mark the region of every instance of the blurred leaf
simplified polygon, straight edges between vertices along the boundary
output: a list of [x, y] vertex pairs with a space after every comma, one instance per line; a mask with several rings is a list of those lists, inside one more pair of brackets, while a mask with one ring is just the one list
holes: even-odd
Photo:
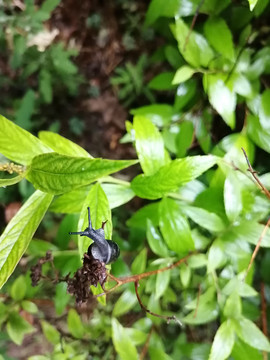
[[263, 360], [263, 357], [262, 353], [258, 350], [241, 341], [238, 337], [235, 341], [233, 349], [231, 355], [232, 355], [234, 360], [245, 360], [251, 358], [249, 359]]
[[241, 299], [237, 291], [235, 291], [231, 293], [231, 294], [227, 299], [224, 308], [224, 315], [228, 318], [238, 318], [241, 316], [242, 310], [242, 306]]
[[221, 324], [215, 335], [210, 354], [209, 360], [223, 360], [227, 359], [231, 352], [234, 344], [235, 338], [234, 327], [231, 321], [227, 320]]
[[255, 115], [248, 114], [247, 119], [247, 132], [249, 136], [254, 142], [257, 146], [270, 153], [270, 136], [269, 131], [265, 130], [261, 125], [258, 117], [254, 116]]
[[57, 329], [48, 322], [44, 320], [41, 320], [41, 322], [42, 330], [46, 338], [51, 344], [56, 345], [60, 343], [60, 334]]
[[217, 52], [221, 54], [225, 57], [232, 61], [234, 61], [235, 56], [234, 51], [234, 47], [232, 34], [230, 30], [225, 21], [221, 18], [214, 18], [212, 17], [207, 20], [204, 25], [204, 31], [207, 38], [210, 43]]
[[139, 345], [144, 344], [147, 338], [147, 334], [144, 332], [137, 329], [131, 328], [125, 328], [125, 330], [128, 336], [131, 340], [134, 345]]
[[41, 154], [45, 152], [51, 152], [52, 150], [38, 139], [27, 131], [21, 128], [8, 120], [4, 117], [0, 115], [0, 126], [1, 130], [0, 135], [0, 152], [9, 159], [14, 161], [20, 164], [28, 165], [35, 156]]
[[137, 163], [137, 160], [120, 160], [94, 159], [90, 159], [79, 157], [74, 157], [62, 155], [55, 153], [38, 155], [34, 158], [29, 169], [28, 176], [28, 180], [37, 188], [45, 192], [56, 194], [60, 194], [91, 183], [102, 177], [118, 171]]
[[16, 176], [11, 178], [1, 179], [0, 180], [0, 187], [4, 187], [8, 186], [13, 185], [19, 182], [25, 177], [26, 173], [25, 174]]
[[66, 307], [69, 302], [71, 297], [67, 292], [67, 284], [65, 283], [60, 283], [56, 285], [55, 295], [53, 301], [54, 299], [55, 310], [57, 315], [62, 315]]
[[138, 360], [138, 356], [137, 351], [130, 338], [122, 325], [114, 318], [112, 320], [112, 337], [114, 346], [116, 351], [119, 355], [121, 359], [122, 360]]
[[72, 156], [75, 157], [75, 156], [82, 157], [91, 158], [91, 155], [85, 150], [81, 147], [75, 143], [56, 133], [54, 133], [50, 131], [39, 131], [38, 136], [42, 142], [46, 145], [47, 145], [52, 149], [59, 154]]
[[251, 12], [253, 10], [256, 5], [258, 1], [259, 0], [248, 0]]
[[198, 207], [188, 206], [183, 206], [182, 211], [196, 223], [202, 227], [214, 232], [220, 232], [225, 230], [225, 225], [220, 217], [214, 213], [208, 212], [208, 211]]
[[[33, 113], [35, 104], [35, 94], [33, 90], [29, 89], [24, 96], [22, 100], [19, 108], [17, 112], [16, 113], [16, 117], [15, 121], [17, 125], [22, 127], [26, 129], [26, 130], [30, 130], [32, 128], [31, 117]], [[17, 141], [18, 143], [18, 138]]]
[[179, 126], [179, 130], [180, 130], [175, 139], [177, 152], [177, 157], [184, 157], [187, 151], [192, 144], [193, 141], [194, 129], [192, 122], [188, 121], [183, 121]]
[[190, 267], [185, 264], [182, 264], [180, 268], [180, 279], [182, 284], [184, 288], [187, 288], [190, 282], [191, 276], [191, 271]]
[[133, 126], [135, 133], [135, 141], [136, 149], [141, 166], [143, 170], [146, 175], [152, 175], [156, 173], [165, 163], [165, 154], [163, 140], [161, 135], [156, 127], [150, 120], [145, 117], [141, 116], [134, 116]]
[[22, 344], [24, 336], [27, 334], [31, 333], [36, 330], [25, 320], [17, 313], [12, 311], [9, 315], [7, 325], [6, 327], [8, 335], [15, 344], [20, 345]]
[[239, 179], [237, 178], [233, 172], [229, 172], [226, 178], [224, 185], [224, 202], [226, 214], [228, 218], [231, 222], [235, 221], [239, 214], [241, 213], [243, 205], [242, 204], [242, 198], [241, 187], [239, 183]]
[[209, 250], [208, 257], [208, 264], [207, 266], [208, 272], [211, 272], [216, 269], [221, 267], [225, 262], [227, 258], [225, 253], [224, 250], [224, 244], [220, 239], [216, 239], [212, 244]]
[[238, 295], [242, 297], [252, 297], [257, 295], [257, 291], [252, 287], [250, 286], [241, 279], [236, 278], [234, 277], [226, 284], [222, 290], [222, 292], [226, 295], [230, 295], [234, 292], [237, 291]]
[[161, 236], [158, 230], [153, 224], [153, 222], [149, 219], [147, 219], [147, 232], [146, 234], [148, 243], [152, 251], [157, 255], [161, 257], [165, 257], [165, 259], [168, 255], [168, 249]]
[[133, 109], [129, 112], [133, 115], [141, 115], [149, 119], [154, 124], [157, 126], [163, 126], [167, 124], [171, 121], [174, 114], [173, 107], [167, 104], [151, 104], [153, 105], [144, 106], [139, 108]]
[[113, 309], [113, 316], [118, 317], [124, 314], [125, 314], [134, 307], [137, 302], [137, 298], [135, 292], [135, 290], [131, 291], [132, 290], [126, 289], [121, 295], [116, 302]]
[[148, 87], [151, 89], [156, 90], [169, 90], [173, 88], [174, 87], [172, 83], [172, 82], [174, 78], [174, 73], [172, 72], [164, 72], [157, 75], [148, 83]]
[[11, 220], [2, 234], [0, 238], [0, 288], [2, 287], [14, 270], [17, 264], [27, 248], [37, 228], [45, 214], [52, 200], [52, 195], [45, 194], [37, 190], [25, 203]]
[[152, 0], [148, 9], [146, 15], [145, 21], [146, 25], [152, 25], [160, 16], [173, 17], [177, 12], [179, 5], [179, 4], [178, 0], [168, 0], [166, 3], [162, 0]]
[[156, 226], [159, 224], [159, 212], [158, 210], [159, 206], [159, 202], [154, 202], [156, 203], [151, 203], [141, 208], [133, 214], [131, 218], [127, 221], [127, 225], [130, 227], [139, 228], [143, 230], [145, 230], [145, 229], [147, 225], [147, 219], [150, 219], [153, 225]]
[[196, 254], [192, 255], [188, 258], [187, 263], [189, 267], [195, 269], [203, 267], [207, 265], [207, 258], [205, 254]]
[[270, 90], [268, 89], [264, 91], [261, 97], [261, 106], [259, 110], [259, 117], [260, 123], [263, 129], [267, 131], [268, 130], [269, 132], [270, 127], [269, 122], [270, 124]]
[[177, 88], [175, 96], [175, 102], [174, 107], [177, 112], [177, 110], [179, 111], [188, 107], [190, 103], [192, 103], [193, 99], [197, 97], [197, 89], [198, 85], [197, 81], [193, 78], [190, 78], [190, 79], [180, 84]]
[[181, 214], [179, 206], [174, 200], [168, 198], [164, 198], [160, 204], [160, 228], [164, 239], [170, 250], [174, 251], [178, 254], [182, 255], [194, 249], [194, 243], [192, 239], [189, 224], [185, 216]]
[[133, 262], [131, 266], [131, 270], [133, 274], [139, 274], [144, 272], [146, 267], [147, 255], [147, 250], [145, 247], [136, 257]]
[[78, 339], [82, 339], [84, 335], [84, 328], [80, 317], [76, 311], [75, 309], [70, 309], [68, 313], [67, 322], [68, 327], [69, 331], [72, 335], [74, 337]]
[[187, 324], [196, 325], [208, 323], [212, 321], [217, 318], [218, 314], [217, 306], [216, 302], [203, 303], [200, 301], [198, 305], [197, 309], [193, 310], [193, 311], [183, 318], [180, 320]]
[[52, 82], [50, 73], [44, 68], [41, 69], [39, 76], [39, 91], [43, 98], [45, 103], [50, 104], [52, 101], [53, 92], [52, 87]]
[[243, 317], [240, 317], [242, 318], [232, 320], [234, 324], [235, 330], [237, 334], [241, 339], [242, 340], [249, 345], [257, 349], [270, 352], [270, 345], [268, 340], [266, 337], [256, 325], [251, 321]]
[[108, 199], [110, 209], [113, 209], [118, 207], [130, 201], [135, 195], [131, 188], [129, 183], [125, 184], [101, 183], [101, 186], [105, 193]]
[[131, 186], [136, 195], [148, 199], [156, 199], [161, 197], [169, 192], [174, 190], [178, 187], [196, 178], [215, 164], [216, 158], [210, 155], [206, 156], [201, 156], [187, 157], [183, 159], [177, 159], [162, 167], [158, 172], [151, 176], [139, 175], [132, 180]]
[[31, 301], [25, 300], [23, 300], [21, 306], [22, 304], [22, 308], [26, 311], [31, 314], [37, 314], [38, 312], [38, 308], [36, 304]]
[[191, 78], [194, 73], [197, 71], [189, 66], [185, 65], [181, 67], [180, 67], [176, 72], [173, 79], [172, 84], [178, 84], [184, 82], [190, 78]]
[[165, 272], [158, 273], [156, 278], [156, 282], [155, 295], [156, 299], [158, 299], [165, 293], [170, 282], [170, 279], [171, 275], [170, 271], [163, 271]]
[[16, 301], [20, 301], [21, 300], [25, 297], [26, 291], [26, 286], [25, 277], [22, 275], [18, 276], [14, 282], [13, 282], [10, 293], [11, 297]]

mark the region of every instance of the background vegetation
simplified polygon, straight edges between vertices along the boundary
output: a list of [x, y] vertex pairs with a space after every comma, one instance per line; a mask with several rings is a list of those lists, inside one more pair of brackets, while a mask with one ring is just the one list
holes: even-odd
[[[0, 62], [1, 106], [0, 129], [0, 187], [2, 235], [0, 239], [0, 356], [4, 359], [164, 359], [218, 360], [267, 359], [270, 346], [268, 342], [270, 265], [269, 205], [270, 99], [269, 85], [270, 61], [269, 24], [269, 0], [218, 1], [214, 0], [153, 0], [147, 5], [144, 1], [80, 2], [52, 0], [23, 2], [12, 0], [1, 3]], [[117, 281], [109, 276], [104, 296], [101, 286], [90, 288], [93, 293], [83, 305], [76, 304], [75, 297], [67, 292], [67, 274], [71, 277], [81, 266], [81, 260], [90, 243], [85, 238], [67, 235], [71, 231], [84, 230], [87, 220], [87, 206], [91, 207], [94, 228], [100, 228], [102, 221], [108, 220], [105, 229], [107, 239], [113, 238], [120, 246], [121, 256], [109, 269]], [[41, 279], [36, 287], [31, 286], [31, 269], [35, 265]], [[152, 275], [134, 275], [153, 271]], [[49, 250], [53, 256], [44, 258]]]

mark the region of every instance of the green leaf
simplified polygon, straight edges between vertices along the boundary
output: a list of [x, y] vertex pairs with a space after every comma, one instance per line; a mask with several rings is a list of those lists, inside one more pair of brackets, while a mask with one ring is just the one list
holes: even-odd
[[224, 315], [228, 318], [238, 318], [241, 316], [242, 310], [242, 306], [241, 299], [237, 291], [234, 291], [228, 298], [226, 301], [224, 308]]
[[149, 119], [154, 124], [161, 127], [165, 125], [166, 124], [170, 123], [174, 114], [174, 111], [172, 106], [165, 104], [151, 104], [153, 105], [144, 106], [139, 108], [133, 109], [129, 112], [133, 115], [141, 115]]
[[209, 250], [208, 257], [208, 267], [207, 265], [208, 273], [209, 273], [216, 269], [221, 267], [225, 262], [227, 258], [225, 253], [224, 250], [224, 242], [219, 239], [216, 239], [211, 246]]
[[269, 89], [264, 91], [261, 97], [261, 105], [259, 111], [259, 117], [262, 128], [269, 131], [270, 127], [269, 122], [270, 124], [270, 91]]
[[[231, 228], [231, 233], [233, 234], [233, 238], [237, 239], [240, 241], [246, 241], [256, 246], [262, 233], [264, 229], [265, 225], [257, 223], [258, 222], [250, 220], [248, 221], [243, 221], [239, 224], [236, 225]], [[263, 247], [270, 247], [270, 231], [268, 230], [262, 239], [260, 246]]]
[[56, 133], [49, 131], [39, 131], [38, 136], [43, 143], [47, 145], [56, 152], [63, 155], [66, 155], [76, 157], [74, 156], [82, 157], [91, 158], [91, 155], [85, 150], [80, 146], [75, 143]]
[[230, 295], [234, 292], [237, 291], [238, 295], [242, 297], [253, 297], [257, 295], [257, 291], [252, 287], [250, 286], [241, 279], [239, 279], [235, 277], [236, 278], [233, 278], [226, 284], [222, 290], [222, 292], [226, 295]]
[[42, 330], [46, 338], [51, 344], [56, 345], [60, 343], [60, 334], [57, 329], [48, 322], [44, 320], [41, 320], [41, 322]]
[[0, 288], [2, 287], [14, 270], [17, 264], [27, 248], [37, 228], [45, 214], [52, 200], [53, 196], [48, 194], [45, 194], [37, 190], [25, 203], [9, 223], [0, 238]]
[[21, 304], [23, 309], [27, 312], [31, 314], [37, 314], [38, 312], [38, 308], [36, 304], [30, 301], [26, 300], [23, 300]]
[[140, 345], [144, 344], [147, 338], [147, 334], [144, 332], [134, 328], [125, 328], [125, 330], [127, 334], [130, 338], [133, 344], [136, 345]]
[[[93, 295], [95, 296], [95, 295], [103, 293], [104, 290], [102, 288], [100, 284], [101, 283], [98, 283], [96, 288], [93, 284], [92, 286], [91, 284], [90, 289]], [[106, 295], [102, 295], [97, 298], [97, 301], [104, 306], [106, 306]]]
[[185, 60], [192, 66], [196, 68], [201, 67], [199, 66], [207, 67], [209, 66], [209, 62], [213, 59], [214, 55], [213, 51], [209, 45], [206, 39], [200, 34], [193, 31], [190, 32], [190, 29], [180, 17], [176, 21], [176, 25], [174, 29], [173, 27], [175, 37], [178, 42], [178, 46], [181, 53]]
[[131, 270], [133, 274], [139, 274], [144, 272], [146, 267], [147, 255], [147, 250], [145, 247], [136, 257], [133, 262], [131, 266]]
[[238, 337], [236, 340], [231, 354], [234, 360], [243, 360], [250, 359], [263, 360], [263, 356], [261, 352], [258, 350], [241, 341]]
[[157, 199], [176, 189], [180, 186], [196, 178], [211, 167], [216, 163], [216, 157], [210, 155], [206, 156], [199, 156], [187, 157], [183, 159], [177, 159], [164, 166], [155, 174], [151, 176], [139, 175], [132, 180], [131, 187], [135, 193], [137, 195], [143, 198], [150, 199]]
[[147, 230], [146, 234], [148, 243], [152, 251], [157, 255], [161, 257], [165, 257], [165, 259], [168, 255], [168, 249], [161, 236], [159, 232], [150, 219], [147, 219]]
[[194, 129], [193, 125], [191, 121], [183, 121], [179, 126], [179, 131], [177, 135], [175, 140], [177, 152], [177, 157], [184, 157], [187, 151], [191, 145], [193, 141]]
[[133, 308], [137, 302], [138, 301], [134, 290], [132, 291], [128, 289], [123, 292], [114, 305], [113, 312], [113, 316], [118, 317], [124, 314], [125, 314]]
[[68, 313], [67, 322], [68, 327], [69, 331], [72, 335], [74, 337], [78, 339], [82, 339], [84, 335], [84, 328], [80, 317], [76, 311], [75, 309], [70, 309]]
[[55, 153], [38, 155], [34, 158], [29, 169], [28, 176], [28, 180], [37, 188], [45, 192], [48, 192], [54, 194], [60, 194], [91, 183], [102, 177], [118, 171], [137, 163], [137, 160], [118, 160], [96, 159], [91, 159], [66, 156]]
[[10, 294], [12, 298], [16, 301], [20, 301], [21, 300], [25, 297], [26, 291], [27, 285], [26, 287], [25, 277], [22, 275], [20, 275], [13, 283], [11, 289]]
[[185, 216], [180, 212], [180, 208], [178, 204], [173, 200], [168, 198], [164, 198], [161, 202], [159, 207], [160, 213], [160, 227], [163, 237], [169, 248], [179, 254], [186, 253], [194, 249], [194, 243], [192, 239], [189, 224]]
[[52, 101], [53, 92], [52, 91], [52, 85], [51, 74], [44, 68], [41, 69], [39, 76], [39, 91], [43, 98], [45, 103], [50, 104]]
[[176, 72], [172, 81], [172, 84], [178, 84], [184, 82], [192, 77], [192, 75], [197, 71], [189, 66], [185, 65], [184, 66], [180, 67]]
[[154, 124], [150, 120], [145, 117], [141, 116], [134, 116], [133, 128], [135, 132], [135, 141], [136, 149], [141, 166], [143, 170], [146, 175], [151, 175], [157, 172], [165, 163], [165, 153], [163, 139], [160, 133]]
[[206, 303], [202, 303], [200, 300], [198, 307], [182, 319], [183, 322], [189, 324], [194, 325], [198, 325], [208, 323], [212, 321], [217, 318], [218, 314], [217, 306], [216, 302], [210, 301], [212, 302]]
[[165, 2], [162, 0], [152, 0], [146, 14], [146, 18], [145, 21], [146, 25], [150, 25], [154, 23], [158, 18], [162, 16], [169, 17], [173, 17], [177, 12], [179, 5], [179, 1], [177, 0], [169, 0]]
[[250, 113], [247, 117], [247, 132], [249, 136], [257, 146], [270, 153], [270, 136], [269, 131], [268, 131], [261, 126], [260, 122], [258, 117], [251, 114]]
[[256, 325], [251, 321], [243, 317], [240, 317], [242, 318], [232, 320], [234, 324], [235, 330], [237, 334], [244, 342], [253, 347], [260, 350], [266, 351], [270, 352], [270, 345], [268, 340], [266, 337]]
[[214, 108], [221, 116], [226, 123], [234, 130], [235, 124], [235, 116], [236, 98], [236, 94], [232, 91], [229, 88], [224, 81], [223, 77], [219, 75], [205, 75], [205, 82], [207, 82], [209, 101]]
[[187, 288], [190, 283], [191, 275], [191, 271], [190, 267], [185, 264], [182, 264], [180, 268], [180, 279], [182, 284], [184, 288]]
[[52, 151], [49, 147], [44, 144], [37, 138], [25, 130], [16, 125], [12, 122], [8, 120], [4, 117], [0, 115], [0, 151], [5, 157], [16, 162], [24, 165], [28, 165], [35, 156], [43, 153]]
[[[103, 222], [107, 221], [104, 228], [105, 236], [106, 239], [111, 239], [112, 235], [112, 227], [111, 214], [107, 198], [101, 186], [97, 183], [91, 188], [88, 194], [85, 199], [82, 209], [78, 224], [78, 231], [82, 231], [84, 229], [88, 227], [88, 214], [87, 207], [90, 206], [91, 219], [93, 228], [97, 229], [101, 228]], [[83, 258], [84, 253], [86, 253], [89, 246], [93, 241], [85, 237], [78, 236], [78, 246], [79, 250], [80, 258]]]
[[234, 344], [235, 338], [234, 328], [232, 322], [228, 320], [221, 324], [215, 335], [211, 350], [209, 360], [224, 360], [228, 358], [231, 353]]
[[132, 189], [131, 188], [129, 183], [125, 184], [102, 183], [101, 186], [105, 193], [108, 199], [110, 209], [113, 209], [118, 207], [130, 201], [135, 195]]
[[221, 54], [226, 58], [232, 61], [234, 61], [235, 56], [234, 51], [234, 47], [232, 34], [229, 28], [224, 20], [220, 17], [218, 18], [210, 18], [205, 22], [204, 27], [204, 31], [207, 38], [210, 43], [217, 52]]
[[235, 221], [238, 216], [241, 212], [243, 207], [242, 203], [242, 199], [241, 186], [239, 183], [239, 179], [237, 178], [233, 172], [229, 172], [226, 178], [224, 185], [224, 202], [226, 214], [228, 218], [231, 222]]
[[157, 226], [159, 223], [159, 212], [158, 210], [159, 206], [159, 202], [155, 202], [147, 205], [143, 207], [133, 214], [131, 218], [127, 221], [127, 225], [130, 227], [138, 228], [144, 230], [146, 230], [145, 229], [147, 225], [147, 219], [150, 219], [154, 226]]
[[225, 230], [225, 225], [220, 217], [214, 213], [212, 213], [208, 211], [198, 207], [188, 206], [183, 206], [182, 211], [196, 223], [202, 227], [205, 228], [210, 231], [215, 232], [220, 232]]
[[121, 359], [122, 360], [138, 360], [138, 356], [137, 351], [130, 338], [125, 330], [125, 329], [114, 317], [112, 320], [112, 337], [114, 346], [116, 351], [119, 355]]
[[158, 299], [165, 293], [170, 282], [170, 279], [171, 275], [170, 271], [165, 271], [157, 274], [156, 282], [155, 295], [156, 299]]
[[32, 333], [35, 329], [25, 320], [17, 313], [15, 312], [11, 312], [8, 318], [7, 326], [6, 327], [8, 335], [15, 344], [20, 345], [22, 344], [24, 336], [27, 334]]
[[256, 5], [258, 1], [259, 0], [248, 0], [250, 8], [250, 11], [252, 11]]
[[66, 193], [55, 198], [50, 207], [49, 210], [58, 213], [65, 213], [67, 214], [80, 213], [82, 209], [82, 206], [85, 200], [85, 198], [89, 192], [90, 188], [93, 185], [82, 187], [72, 191]]
[[154, 77], [148, 84], [148, 86], [150, 89], [157, 90], [169, 90], [175, 87], [173, 85], [172, 82], [174, 77], [174, 73], [172, 72], [163, 72]]
[[192, 255], [188, 258], [187, 263], [190, 268], [195, 269], [203, 267], [207, 265], [207, 258], [205, 254], [196, 254]]
[[19, 108], [17, 112], [16, 113], [16, 117], [15, 121], [18, 126], [21, 126], [28, 130], [30, 130], [32, 126], [31, 121], [31, 117], [34, 111], [35, 101], [35, 93], [33, 90], [29, 89], [24, 96], [22, 100]]
[[0, 187], [4, 187], [8, 186], [13, 185], [20, 182], [25, 176], [26, 175], [20, 175], [10, 178], [4, 179], [0, 179]]

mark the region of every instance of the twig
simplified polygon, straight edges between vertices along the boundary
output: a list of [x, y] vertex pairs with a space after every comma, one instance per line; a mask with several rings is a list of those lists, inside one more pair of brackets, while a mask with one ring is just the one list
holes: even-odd
[[243, 279], [244, 281], [252, 265], [259, 250], [262, 240], [264, 237], [270, 225], [270, 218], [269, 218], [261, 234], [257, 244], [253, 252], [247, 269], [245, 273], [244, 279]]
[[252, 167], [249, 160], [245, 150], [243, 149], [245, 148], [241, 148], [243, 152], [246, 159], [246, 161], [248, 165], [248, 170], [252, 175], [255, 180], [260, 188], [265, 194], [268, 198], [269, 200], [270, 198], [270, 193], [263, 184], [262, 184], [257, 175], [257, 173]]
[[197, 297], [196, 310], [195, 308], [194, 316], [192, 317], [196, 318], [198, 310], [199, 305], [199, 301], [201, 292], [201, 285], [199, 284], [198, 292]]
[[143, 360], [147, 353], [148, 349], [151, 336], [153, 332], [154, 327], [152, 326], [148, 335], [145, 343], [140, 355], [140, 358], [138, 359]]
[[185, 40], [185, 43], [183, 49], [183, 53], [186, 49], [186, 47], [188, 43], [191, 33], [195, 25], [195, 23], [197, 19], [200, 9], [202, 6], [204, 2], [204, 0], [201, 0], [197, 7], [196, 11], [192, 20], [192, 21], [189, 31]]
[[[262, 330], [265, 336], [268, 337], [267, 322], [267, 308], [265, 294], [265, 286], [263, 282], [261, 282], [260, 286], [261, 304], [261, 312], [262, 326]], [[266, 351], [263, 351], [263, 359], [266, 360], [268, 359], [268, 356]]]
[[177, 261], [177, 262], [163, 268], [158, 269], [151, 271], [139, 274], [126, 277], [122, 278], [117, 278], [112, 275], [109, 273], [107, 274], [109, 278], [110, 278], [117, 283], [111, 288], [107, 290], [102, 293], [95, 295], [95, 297], [98, 297], [106, 295], [112, 292], [124, 284], [132, 282], [137, 282], [144, 278], [172, 269], [187, 261], [187, 260], [190, 256], [194, 254], [194, 253], [195, 252], [191, 253], [185, 257]]
[[161, 315], [153, 312], [146, 308], [146, 307], [142, 302], [139, 295], [138, 291], [138, 287], [139, 285], [138, 281], [135, 281], [134, 286], [135, 284], [135, 290], [138, 301], [142, 310], [143, 310], [147, 313], [153, 316], [167, 320], [167, 323], [170, 323], [171, 320], [175, 321], [177, 323], [181, 326], [183, 325], [181, 323], [174, 315], [172, 316]]

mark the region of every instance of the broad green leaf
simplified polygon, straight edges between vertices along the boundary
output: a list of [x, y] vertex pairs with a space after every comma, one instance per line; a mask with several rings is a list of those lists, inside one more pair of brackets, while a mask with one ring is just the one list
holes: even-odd
[[9, 336], [14, 343], [18, 345], [21, 345], [23, 341], [24, 335], [31, 333], [35, 330], [32, 326], [17, 313], [12, 311], [9, 315], [7, 324], [6, 329]]
[[184, 288], [187, 288], [190, 282], [191, 276], [191, 271], [190, 267], [185, 264], [182, 264], [180, 268], [180, 279], [182, 284]]
[[184, 157], [187, 151], [192, 144], [193, 140], [194, 133], [194, 129], [193, 125], [191, 121], [183, 121], [179, 126], [179, 131], [177, 135], [175, 140], [177, 152], [177, 157], [181, 158]]
[[245, 360], [250, 359], [263, 360], [263, 356], [262, 353], [258, 350], [241, 341], [241, 339], [237, 338], [236, 340], [231, 354], [234, 360]]
[[180, 67], [176, 72], [173, 79], [172, 84], [178, 84], [184, 82], [190, 78], [191, 78], [194, 73], [197, 71], [189, 66], [185, 65], [181, 67]]
[[90, 186], [85, 186], [72, 191], [66, 193], [55, 198], [52, 203], [49, 209], [51, 211], [58, 213], [65, 213], [67, 214], [80, 213], [82, 209], [82, 206], [85, 200], [85, 198], [89, 192], [90, 188]]
[[0, 179], [0, 187], [4, 187], [8, 186], [13, 185], [21, 181], [25, 176], [26, 175], [17, 175], [17, 176], [10, 178], [4, 179]]
[[227, 320], [221, 324], [215, 335], [210, 354], [209, 360], [224, 360], [228, 358], [232, 350], [234, 344], [235, 338], [235, 334], [233, 325], [231, 321]]
[[116, 351], [119, 355], [121, 359], [122, 360], [138, 360], [138, 356], [137, 351], [124, 327], [114, 318], [112, 320], [112, 338], [114, 346]]
[[[111, 239], [112, 235], [112, 227], [111, 214], [107, 198], [101, 186], [97, 183], [91, 188], [88, 194], [85, 199], [78, 224], [78, 231], [82, 231], [88, 227], [88, 212], [87, 207], [90, 207], [91, 220], [93, 228], [97, 229], [101, 228], [103, 222], [107, 221], [104, 228], [105, 236], [106, 239]], [[83, 258], [84, 253], [87, 252], [88, 247], [93, 241], [85, 237], [78, 236], [78, 246], [79, 250], [80, 258]]]
[[220, 217], [214, 213], [212, 213], [208, 211], [198, 207], [188, 206], [183, 206], [182, 211], [196, 223], [202, 227], [205, 228], [210, 231], [215, 232], [220, 232], [225, 230], [225, 225]]
[[209, 62], [213, 59], [214, 55], [212, 48], [209, 45], [206, 39], [200, 34], [193, 31], [190, 32], [190, 29], [181, 18], [177, 18], [175, 28], [173, 28], [174, 34], [178, 43], [179, 50], [186, 61], [192, 66], [196, 68], [201, 67], [199, 66], [207, 67], [209, 66]]
[[241, 279], [239, 279], [235, 277], [236, 278], [233, 278], [226, 284], [222, 290], [223, 293], [228, 296], [229, 295], [236, 291], [241, 297], [252, 297], [257, 295], [257, 291], [252, 287], [250, 286]]
[[157, 90], [161, 90], [159, 91], [165, 90], [169, 90], [175, 87], [173, 86], [172, 82], [174, 77], [174, 73], [172, 72], [163, 72], [154, 77], [148, 84], [148, 86], [150, 89]]
[[269, 131], [270, 127], [270, 90], [268, 89], [264, 91], [261, 97], [261, 105], [259, 111], [259, 118], [262, 128]]
[[165, 259], [168, 255], [168, 249], [161, 236], [158, 230], [150, 219], [147, 219], [147, 230], [146, 234], [148, 243], [152, 251], [157, 255], [161, 257], [165, 257]]
[[165, 272], [158, 273], [156, 278], [156, 282], [155, 295], [156, 299], [158, 299], [165, 293], [170, 282], [171, 272], [169, 271], [163, 271]]
[[224, 20], [220, 17], [218, 18], [210, 18], [205, 22], [204, 27], [204, 31], [207, 38], [209, 42], [217, 52], [221, 54], [226, 58], [232, 61], [234, 61], [235, 56], [234, 51], [234, 47], [232, 34], [228, 26]]
[[48, 341], [52, 344], [55, 345], [59, 344], [61, 340], [60, 339], [60, 334], [56, 328], [48, 322], [44, 320], [41, 320], [41, 324], [43, 333]]
[[169, 17], [173, 17], [177, 12], [179, 5], [179, 1], [177, 0], [169, 0], [165, 2], [162, 0], [152, 0], [149, 7], [148, 8], [145, 21], [146, 25], [150, 25], [154, 23], [158, 18], [162, 16]]
[[174, 251], [178, 254], [186, 253], [194, 249], [194, 243], [191, 234], [189, 224], [185, 216], [180, 212], [180, 208], [178, 204], [173, 200], [168, 198], [164, 198], [161, 202], [159, 207], [160, 215], [160, 228], [164, 239], [170, 250]]
[[247, 132], [249, 136], [257, 146], [270, 153], [270, 136], [269, 131], [268, 131], [261, 126], [260, 122], [258, 117], [251, 114], [250, 113], [247, 117]]
[[151, 176], [139, 175], [132, 180], [131, 186], [136, 195], [148, 199], [156, 199], [166, 195], [170, 191], [176, 190], [180, 186], [196, 178], [211, 167], [216, 163], [216, 157], [209, 155], [207, 156], [200, 156], [188, 157], [181, 159], [177, 159], [164, 166], [155, 174]]
[[67, 322], [68, 327], [69, 331], [72, 335], [73, 336], [78, 339], [82, 339], [84, 335], [84, 328], [80, 317], [76, 311], [75, 309], [70, 309], [68, 313]]
[[31, 160], [36, 156], [40, 154], [53, 151], [48, 146], [44, 144], [37, 138], [25, 130], [16, 125], [4, 117], [0, 115], [0, 151], [3, 155], [9, 159], [14, 161], [20, 164], [26, 165], [30, 164]]
[[224, 264], [227, 259], [227, 257], [224, 251], [224, 244], [220, 239], [216, 239], [212, 244], [209, 250], [208, 257], [208, 266], [207, 264], [208, 273], [209, 273], [218, 268], [219, 268]]
[[96, 159], [89, 159], [81, 157], [72, 157], [54, 153], [50, 154], [45, 154], [37, 156], [34, 158], [29, 168], [28, 179], [35, 187], [45, 192], [56, 194], [60, 194], [91, 183], [102, 177], [118, 171], [137, 163], [137, 160], [118, 160]]
[[248, 0], [250, 8], [250, 11], [252, 11], [256, 5], [258, 1], [259, 0]]
[[144, 106], [139, 108], [133, 109], [129, 112], [133, 115], [141, 115], [149, 119], [153, 123], [158, 126], [163, 126], [171, 122], [174, 112], [173, 107], [167, 104], [151, 104], [153, 105]]
[[147, 250], [145, 247], [136, 257], [133, 262], [131, 266], [131, 270], [133, 274], [139, 274], [144, 272], [146, 267], [147, 255]]
[[[256, 222], [257, 221], [244, 221], [239, 224], [232, 227], [230, 231], [235, 239], [237, 239], [241, 241], [246, 241], [254, 245], [258, 245], [257, 244], [263, 231], [265, 226]], [[269, 228], [268, 230], [262, 239], [260, 246], [263, 247], [270, 247], [270, 233]]]
[[7, 226], [0, 238], [0, 288], [2, 287], [14, 270], [17, 264], [27, 248], [37, 228], [45, 214], [52, 200], [53, 196], [48, 194], [45, 194], [37, 190], [25, 203], [18, 212], [12, 219]]
[[195, 269], [203, 267], [207, 265], [207, 258], [205, 254], [196, 254], [192, 255], [188, 258], [187, 263], [190, 268]]
[[243, 205], [242, 204], [242, 198], [241, 187], [239, 183], [239, 179], [236, 177], [234, 173], [230, 171], [227, 176], [224, 185], [224, 202], [226, 214], [228, 218], [231, 222], [235, 221], [239, 214], [241, 213]]
[[242, 340], [249, 345], [257, 349], [270, 352], [270, 345], [268, 340], [266, 337], [256, 325], [251, 321], [246, 318], [242, 317], [241, 318], [232, 320], [234, 324], [235, 330], [237, 334], [241, 339]]
[[43, 143], [47, 145], [56, 152], [63, 155], [66, 155], [76, 157], [74, 156], [82, 157], [91, 158], [91, 155], [85, 150], [80, 146], [75, 143], [56, 133], [49, 131], [39, 131], [38, 136]]
[[26, 300], [23, 300], [21, 304], [23, 309], [27, 312], [31, 314], [37, 314], [38, 312], [38, 308], [36, 304], [30, 301]]
[[138, 301], [135, 292], [135, 290], [130, 290], [128, 289], [123, 292], [114, 305], [113, 310], [113, 316], [118, 317], [126, 313], [132, 309]]
[[154, 124], [150, 120], [145, 117], [141, 116], [134, 116], [133, 128], [135, 132], [135, 141], [136, 149], [140, 163], [145, 175], [151, 175], [157, 172], [165, 163], [165, 153], [163, 139], [160, 133]]
[[210, 103], [214, 108], [221, 116], [226, 123], [234, 130], [235, 124], [235, 116], [236, 98], [236, 94], [231, 90], [229, 88], [224, 81], [223, 76], [217, 75], [205, 75], [205, 81], [207, 84], [209, 100]]
[[101, 183], [101, 186], [105, 193], [108, 199], [110, 209], [113, 209], [118, 207], [130, 201], [135, 195], [132, 189], [131, 188], [129, 183], [125, 184], [102, 183]]
[[241, 316], [242, 310], [242, 306], [241, 299], [237, 291], [234, 291], [227, 299], [224, 308], [224, 314], [226, 317], [227, 318], [238, 318]]
[[18, 276], [14, 282], [13, 282], [10, 293], [11, 297], [16, 301], [22, 300], [25, 297], [27, 285], [26, 286], [25, 277], [22, 275]]

